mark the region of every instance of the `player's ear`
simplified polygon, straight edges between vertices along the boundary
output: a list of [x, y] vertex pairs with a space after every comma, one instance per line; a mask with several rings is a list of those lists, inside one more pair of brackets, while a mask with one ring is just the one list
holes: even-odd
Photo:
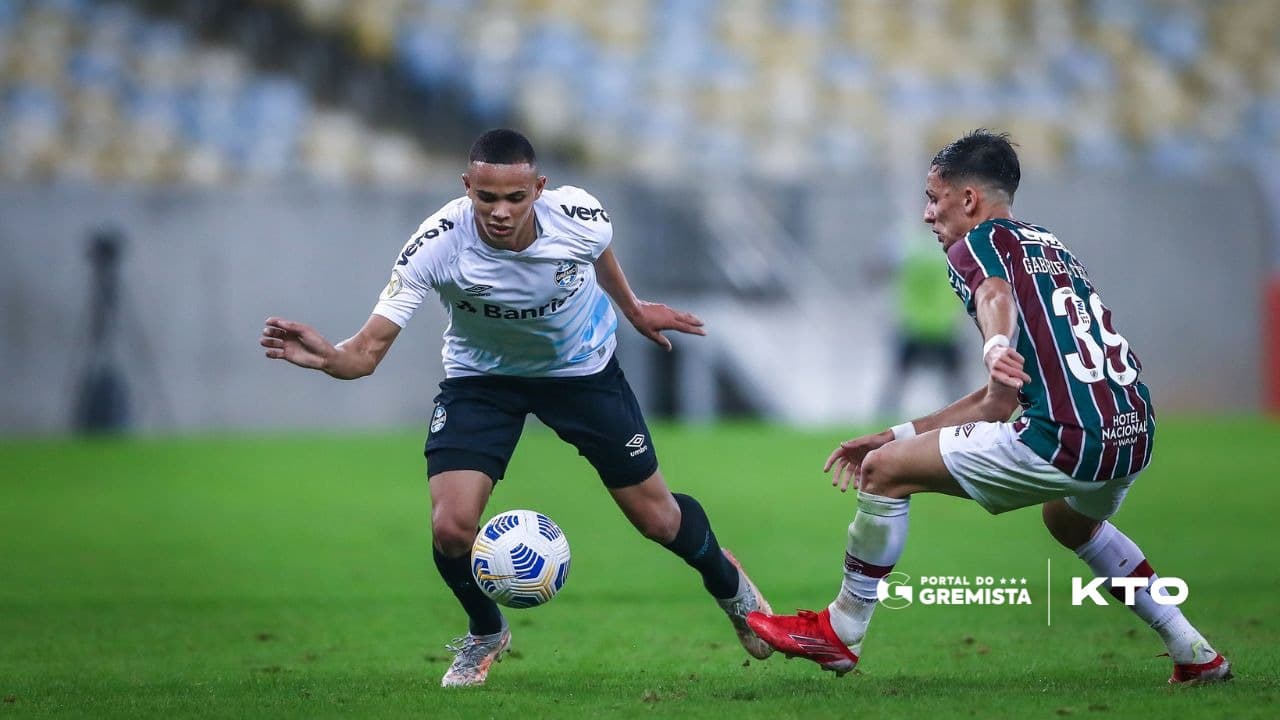
[[471, 187], [468, 174], [464, 173], [461, 177], [464, 187], [469, 193]]
[[966, 186], [964, 190], [963, 203], [963, 208], [966, 213], [971, 215], [977, 212], [977, 208], [981, 199], [980, 190], [973, 186]]
[[541, 194], [546, 184], [547, 180], [547, 176], [539, 176], [535, 184], [535, 188], [534, 199], [537, 199]]

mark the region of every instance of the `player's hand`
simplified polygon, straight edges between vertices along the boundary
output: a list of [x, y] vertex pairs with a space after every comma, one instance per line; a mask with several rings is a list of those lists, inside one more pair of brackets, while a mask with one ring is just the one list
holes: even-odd
[[1025, 383], [1031, 382], [1031, 378], [1024, 370], [1024, 358], [1011, 347], [1002, 345], [995, 345], [985, 356], [984, 361], [989, 371], [990, 379], [995, 383], [1020, 390]]
[[270, 316], [266, 321], [259, 344], [266, 349], [265, 356], [274, 359], [283, 359], [295, 365], [306, 368], [323, 370], [327, 360], [336, 350], [334, 346], [309, 325]]
[[856, 438], [842, 442], [831, 454], [824, 465], [824, 472], [830, 472], [834, 467], [835, 473], [832, 477], [832, 485], [845, 493], [852, 482], [857, 489], [860, 483], [862, 462], [870, 452], [883, 446], [894, 439], [893, 433], [890, 429], [877, 433]]
[[671, 341], [660, 333], [665, 330], [675, 330], [683, 333], [704, 336], [703, 321], [691, 313], [678, 311], [664, 304], [639, 300], [634, 310], [626, 316], [637, 331], [667, 351], [672, 349]]

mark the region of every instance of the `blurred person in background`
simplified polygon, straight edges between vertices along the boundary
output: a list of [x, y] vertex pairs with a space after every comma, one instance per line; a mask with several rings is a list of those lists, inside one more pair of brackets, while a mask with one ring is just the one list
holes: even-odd
[[[793, 616], [748, 615], [748, 622], [761, 638], [789, 656], [805, 657], [842, 676], [857, 666], [882, 579], [893, 570], [905, 547], [910, 496], [930, 492], [974, 500], [993, 515], [1039, 503], [1049, 534], [1078, 557], [1122, 599], [1127, 592], [1115, 579], [1130, 581], [1131, 609], [1161, 637], [1175, 666], [1168, 683], [1200, 683], [1231, 679], [1230, 663], [1192, 626], [1167, 592], [1140, 547], [1108, 521], [1150, 460], [1156, 420], [1149, 391], [1138, 378], [1142, 367], [1079, 260], [1047, 229], [1013, 219], [1010, 208], [1021, 177], [1017, 154], [1006, 136], [979, 129], [949, 144], [934, 156], [926, 180], [924, 221], [931, 227], [948, 259], [953, 287], [984, 338], [983, 357], [990, 376], [986, 386], [926, 417], [841, 443], [824, 466], [843, 493], [852, 481], [857, 489], [857, 512], [848, 529], [843, 581], [836, 599], [821, 612], [803, 611]], [[1020, 406], [1020, 418], [1008, 420]]]
[[958, 313], [952, 291], [948, 283], [946, 258], [937, 249], [936, 238], [926, 230], [913, 223], [900, 233], [893, 279], [894, 306], [897, 316], [897, 328], [894, 340], [892, 368], [881, 387], [876, 406], [877, 417], [891, 417], [899, 411], [903, 391], [913, 371], [918, 368], [936, 367], [942, 374], [947, 398], [963, 395], [960, 349], [956, 329]]
[[635, 397], [615, 357], [617, 320], [610, 297], [637, 331], [668, 351], [672, 347], [663, 330], [705, 335], [697, 316], [636, 298], [611, 247], [612, 223], [596, 197], [571, 185], [545, 190], [546, 177], [538, 176], [534, 148], [521, 133], [500, 128], [481, 135], [470, 149], [468, 172], [461, 177], [467, 193], [426, 219], [404, 247], [370, 319], [354, 336], [334, 345], [307, 324], [268, 317], [260, 342], [267, 356], [347, 380], [372, 374], [416, 309], [434, 291], [450, 316], [442, 348], [446, 378], [440, 385], [425, 447], [432, 511], [433, 555], [439, 573], [469, 617], [469, 632], [448, 646], [456, 656], [442, 679], [442, 686], [483, 685], [490, 667], [510, 648], [511, 631], [497, 605], [474, 583], [469, 556], [485, 508], [496, 483], [503, 478], [528, 414], [534, 414], [590, 462], [624, 514], [642, 534], [669, 549], [700, 573], [705, 587], [728, 616], [743, 646], [753, 657], [765, 658], [773, 651], [745, 625], [748, 612], [770, 608], [732, 555], [720, 547], [703, 507], [691, 496], [671, 493], [663, 479], [650, 433]]

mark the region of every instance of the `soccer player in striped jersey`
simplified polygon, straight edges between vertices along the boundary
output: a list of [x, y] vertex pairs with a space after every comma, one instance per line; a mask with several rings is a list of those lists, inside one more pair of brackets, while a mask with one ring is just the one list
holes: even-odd
[[[832, 482], [844, 492], [852, 481], [857, 489], [857, 512], [849, 528], [842, 586], [835, 600], [822, 612], [801, 611], [797, 616], [748, 615], [748, 624], [767, 642], [788, 655], [806, 657], [839, 674], [854, 669], [877, 598], [878, 582], [893, 569], [905, 545], [910, 496], [928, 491], [972, 499], [994, 514], [1040, 503], [1049, 533], [1084, 561], [1097, 578], [1143, 577], [1153, 584], [1157, 576], [1139, 546], [1108, 521], [1151, 458], [1155, 416], [1149, 391], [1139, 379], [1141, 365], [1081, 263], [1049, 230], [1013, 219], [1010, 208], [1021, 176], [1017, 155], [1006, 135], [977, 130], [949, 144], [934, 157], [926, 179], [924, 218], [947, 254], [952, 285], [984, 337], [983, 356], [989, 375], [987, 385], [931, 415], [842, 443], [829, 457], [824, 470], [835, 471]], [[1230, 665], [1187, 620], [1177, 605], [1157, 602], [1148, 589], [1137, 590], [1131, 609], [1162, 638], [1175, 665], [1169, 683], [1229, 680]]]
[[759, 659], [773, 653], [746, 625], [746, 614], [769, 606], [732, 555], [721, 548], [699, 501], [668, 489], [641, 409], [614, 355], [618, 319], [610, 299], [637, 331], [668, 351], [667, 329], [702, 336], [701, 320], [690, 314], [636, 298], [611, 247], [613, 227], [598, 199], [577, 187], [546, 188], [530, 141], [514, 130], [498, 129], [485, 133], [473, 143], [463, 184], [467, 192], [426, 219], [396, 257], [391, 278], [365, 325], [349, 339], [333, 345], [307, 324], [269, 317], [260, 342], [267, 356], [348, 380], [372, 374], [419, 306], [434, 294], [449, 316], [442, 353], [446, 377], [436, 398], [425, 448], [432, 512], [433, 555], [438, 571], [469, 617], [469, 632], [448, 646], [456, 656], [440, 682], [447, 687], [483, 685], [490, 668], [508, 650], [512, 632], [498, 607], [473, 581], [469, 555], [485, 506], [506, 471], [529, 413], [537, 416], [589, 461], [625, 516], [645, 536], [664, 546], [694, 568], [733, 626], [746, 651]]

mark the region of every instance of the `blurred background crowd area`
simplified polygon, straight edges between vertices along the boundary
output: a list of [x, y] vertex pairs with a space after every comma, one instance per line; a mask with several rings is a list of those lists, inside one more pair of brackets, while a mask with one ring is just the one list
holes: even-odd
[[410, 338], [364, 383], [334, 383], [265, 363], [255, 340], [264, 316], [305, 320], [336, 341], [363, 323], [404, 240], [430, 211], [458, 196], [466, 148], [483, 129], [509, 125], [530, 135], [550, 182], [585, 186], [607, 207], [627, 276], [640, 295], [696, 312], [711, 330], [705, 339], [676, 338], [677, 353], [656, 352], [626, 328], [618, 333], [629, 379], [648, 413], [698, 422], [738, 414], [791, 423], [862, 421], [928, 412], [984, 378], [971, 326], [947, 285], [944, 258], [921, 219], [923, 174], [936, 149], [975, 126], [1008, 131], [1018, 144], [1025, 175], [1014, 212], [1057, 233], [1082, 258], [1140, 357], [1160, 407], [1177, 413], [1280, 410], [1280, 0], [0, 0], [0, 361], [13, 392], [0, 393], [0, 432], [59, 432], [86, 425], [80, 408], [100, 408], [115, 426], [146, 429], [410, 424], [430, 416], [444, 313], [418, 312]]
[[580, 166], [661, 178], [712, 172], [794, 181], [815, 172], [892, 166], [980, 124], [1010, 130], [1020, 143], [1025, 164], [1044, 171], [1137, 168], [1165, 174], [1189, 174], [1238, 165], [1280, 150], [1280, 3], [1268, 0], [360, 0], [0, 0], [0, 177], [10, 180], [218, 184], [232, 181], [293, 179], [411, 185], [441, 161], [452, 172], [462, 142], [483, 127], [508, 124], [524, 128], [545, 150]]

